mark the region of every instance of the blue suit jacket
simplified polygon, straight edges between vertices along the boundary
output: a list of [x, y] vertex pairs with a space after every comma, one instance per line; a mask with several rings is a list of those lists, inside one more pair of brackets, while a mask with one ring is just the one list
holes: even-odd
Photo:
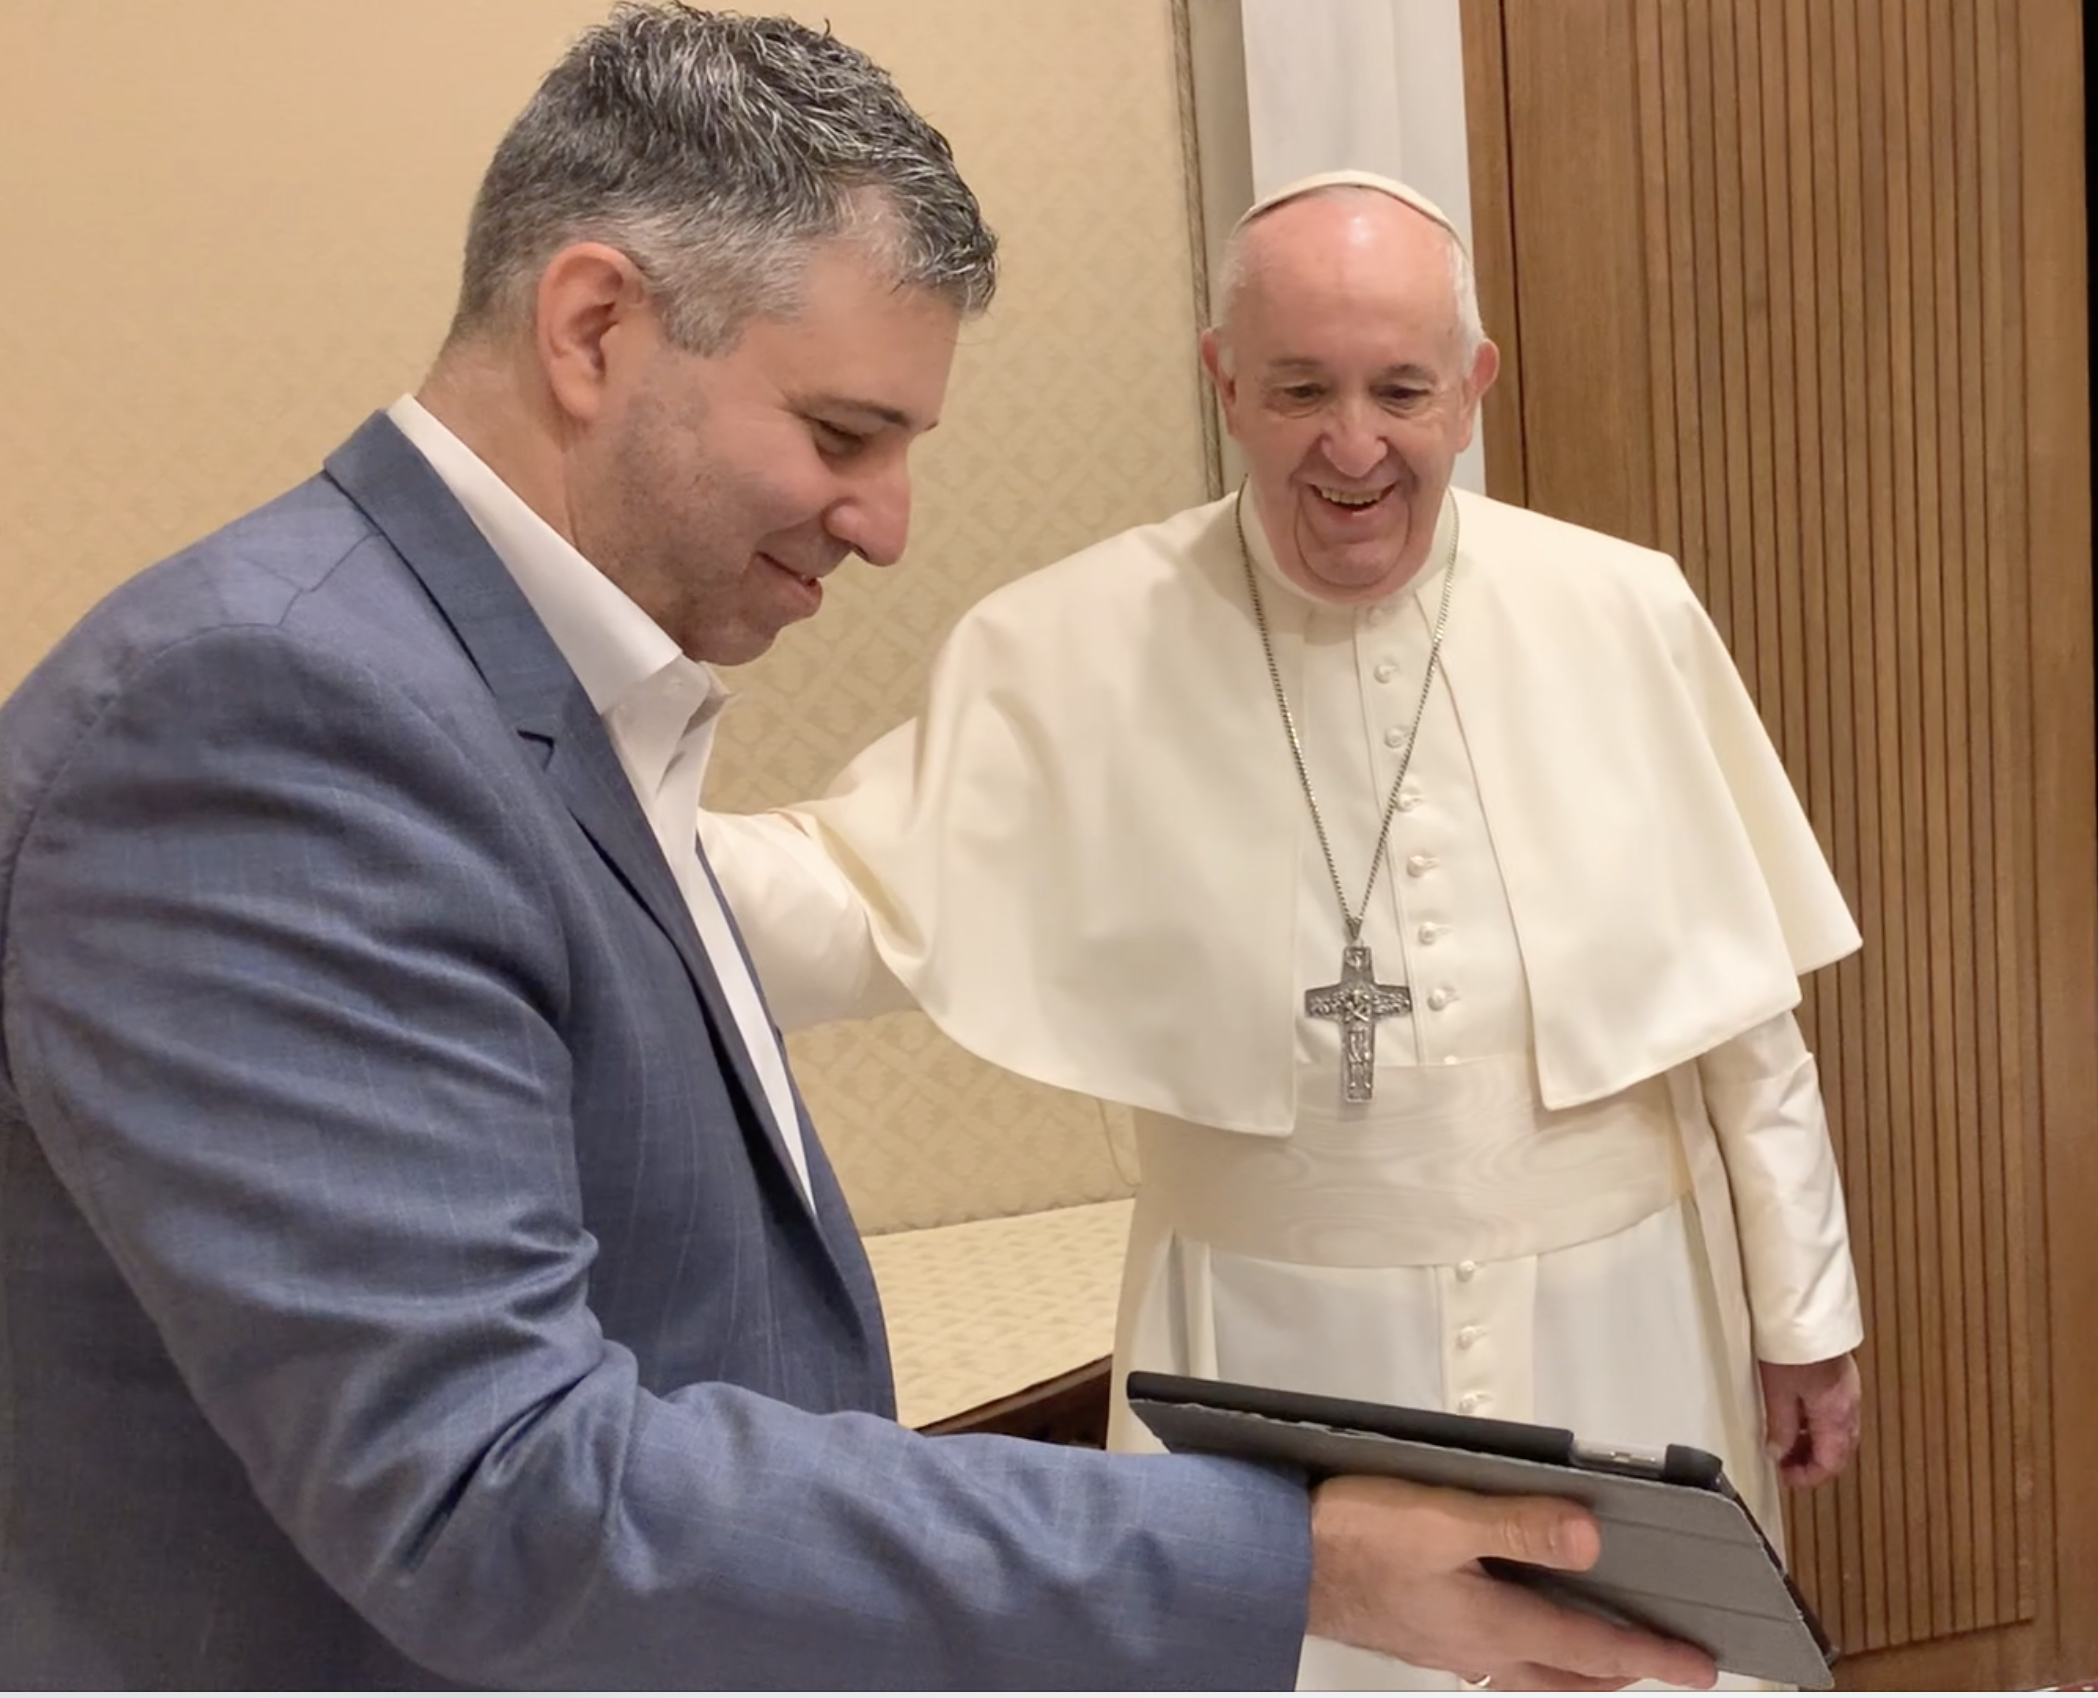
[[876, 1294], [833, 1174], [806, 1126], [815, 1208], [805, 1202], [678, 890], [587, 699], [510, 577], [426, 463], [384, 419], [372, 420], [308, 483], [125, 585], [76, 628], [0, 713], [0, 1685], [1031, 1685], [1288, 1684], [1309, 1563], [1302, 1487], [1234, 1464], [1091, 1455], [992, 1439], [928, 1440], [896, 1427]]

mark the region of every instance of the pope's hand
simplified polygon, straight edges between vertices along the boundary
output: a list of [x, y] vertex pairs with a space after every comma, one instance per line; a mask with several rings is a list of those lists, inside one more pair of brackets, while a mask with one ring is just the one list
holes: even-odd
[[1853, 1356], [1849, 1354], [1810, 1364], [1758, 1363], [1766, 1414], [1766, 1440], [1784, 1486], [1801, 1490], [1835, 1477], [1847, 1466], [1857, 1447], [1861, 1422], [1862, 1391], [1860, 1374]]
[[1695, 1648], [1555, 1605], [1519, 1585], [1491, 1578], [1478, 1566], [1481, 1558], [1499, 1558], [1568, 1570], [1589, 1568], [1600, 1553], [1600, 1534], [1591, 1516], [1573, 1504], [1546, 1498], [1493, 1498], [1387, 1479], [1340, 1478], [1317, 1487], [1312, 1506], [1313, 1566], [1308, 1632], [1393, 1655], [1418, 1666], [1487, 1678], [1496, 1689], [1609, 1690], [1645, 1678], [1694, 1688], [1712, 1685], [1716, 1673], [1710, 1658]]

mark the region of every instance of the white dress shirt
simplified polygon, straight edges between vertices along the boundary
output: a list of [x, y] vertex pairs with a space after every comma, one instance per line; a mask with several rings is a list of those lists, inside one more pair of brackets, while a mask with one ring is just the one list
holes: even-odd
[[700, 862], [696, 829], [697, 808], [718, 714], [728, 698], [706, 666], [687, 656], [653, 619], [536, 513], [503, 480], [413, 397], [402, 397], [387, 415], [432, 466], [508, 569], [573, 671], [600, 718], [680, 888], [754, 1066], [806, 1197], [809, 1185], [803, 1135], [780, 1043], [717, 892]]

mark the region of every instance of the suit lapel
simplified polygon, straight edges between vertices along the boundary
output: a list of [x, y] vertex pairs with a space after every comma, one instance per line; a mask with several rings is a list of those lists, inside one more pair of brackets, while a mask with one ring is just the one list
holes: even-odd
[[[593, 845], [672, 943], [712, 1026], [748, 1119], [770, 1150], [771, 1179], [786, 1186], [804, 1218], [812, 1213], [715, 969], [701, 946], [691, 914], [605, 731], [579, 682], [510, 574], [432, 468], [384, 415], [376, 415], [326, 461], [326, 472], [377, 526], [424, 585], [520, 736], [544, 748], [547, 779]], [[812, 1134], [804, 1133], [811, 1175], [822, 1159]]]

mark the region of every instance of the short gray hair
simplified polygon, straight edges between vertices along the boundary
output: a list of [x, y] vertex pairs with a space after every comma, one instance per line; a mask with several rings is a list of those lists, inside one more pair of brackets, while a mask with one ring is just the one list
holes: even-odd
[[[1453, 229], [1438, 220], [1419, 213], [1442, 235], [1448, 256], [1455, 311], [1460, 334], [1460, 355], [1467, 368], [1485, 339], [1473, 264], [1464, 244]], [[1227, 332], [1233, 305], [1248, 281], [1247, 242], [1267, 216], [1263, 212], [1236, 226], [1226, 238], [1215, 277], [1216, 329]], [[1390, 201], [1394, 198], [1373, 189], [1342, 184], [1308, 190], [1296, 199], [1326, 198], [1337, 195], [1374, 195]], [[1294, 203], [1292, 199], [1267, 210]], [[1225, 338], [1228, 359], [1228, 332]]]
[[811, 246], [833, 236], [861, 241], [898, 287], [926, 289], [970, 317], [987, 307], [996, 287], [996, 241], [943, 136], [908, 105], [889, 75], [856, 49], [789, 19], [714, 13], [671, 0], [656, 4], [625, 3], [583, 35], [548, 75], [502, 140], [484, 177], [470, 218], [454, 341], [526, 317], [537, 276], [556, 251], [576, 241], [600, 241], [630, 256], [649, 282], [671, 340], [697, 353], [721, 352], [753, 316], [793, 314]]

